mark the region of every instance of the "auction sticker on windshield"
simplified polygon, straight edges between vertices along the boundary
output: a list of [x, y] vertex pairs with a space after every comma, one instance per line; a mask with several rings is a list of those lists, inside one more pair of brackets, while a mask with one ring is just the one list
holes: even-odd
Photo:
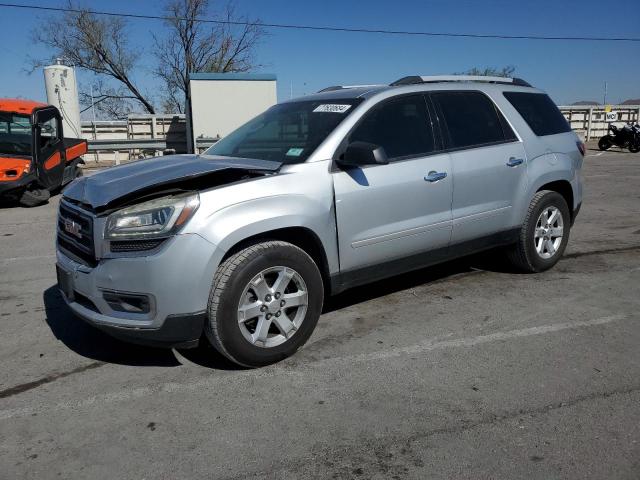
[[315, 108], [312, 112], [335, 113], [344, 113], [352, 106], [347, 104], [322, 104]]
[[301, 155], [304, 150], [303, 148], [291, 148], [287, 151], [286, 156], [293, 156], [297, 157]]

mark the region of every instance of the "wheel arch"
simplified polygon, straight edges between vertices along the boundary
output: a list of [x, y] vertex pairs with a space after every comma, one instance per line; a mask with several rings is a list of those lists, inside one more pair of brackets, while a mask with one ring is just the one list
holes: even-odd
[[269, 230], [252, 235], [238, 241], [227, 250], [220, 263], [224, 262], [228, 258], [243, 249], [260, 242], [272, 240], [278, 240], [290, 243], [300, 248], [304, 251], [311, 257], [318, 267], [322, 276], [325, 295], [330, 291], [330, 272], [327, 254], [321, 240], [315, 232], [309, 228], [302, 226], [291, 226]]
[[574, 209], [574, 195], [573, 188], [571, 184], [568, 180], [557, 180], [555, 181], [549, 182], [542, 185], [537, 189], [535, 193], [545, 190], [553, 191], [560, 194], [565, 200], [569, 209], [569, 212], [571, 216], [571, 220], [573, 223]]

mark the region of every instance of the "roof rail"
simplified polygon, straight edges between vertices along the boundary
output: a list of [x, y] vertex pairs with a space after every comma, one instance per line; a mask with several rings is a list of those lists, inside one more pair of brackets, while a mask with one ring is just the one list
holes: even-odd
[[330, 86], [320, 90], [317, 93], [327, 92], [340, 90], [345, 89], [358, 88], [375, 87], [379, 87], [382, 85], [368, 84], [364, 84], [362, 85], [340, 85]]
[[502, 84], [531, 87], [529, 83], [522, 79], [518, 78], [514, 78], [493, 76], [457, 75], [440, 75], [438, 76], [410, 76], [404, 77], [390, 84], [392, 86], [409, 85], [427, 83], [452, 82], [478, 82]]

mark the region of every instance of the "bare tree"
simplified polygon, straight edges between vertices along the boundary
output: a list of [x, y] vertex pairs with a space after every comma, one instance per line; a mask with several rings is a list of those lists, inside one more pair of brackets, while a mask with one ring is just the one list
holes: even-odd
[[81, 112], [94, 108], [101, 117], [108, 119], [126, 119], [128, 115], [135, 111], [136, 97], [132, 95], [123, 87], [115, 88], [107, 84], [99, 77], [91, 86], [90, 92], [79, 92], [79, 100], [82, 107], [84, 107]]
[[487, 76], [508, 77], [512, 77], [516, 70], [515, 66], [509, 65], [501, 68], [489, 67], [481, 68], [475, 67], [460, 73], [466, 75]]
[[166, 21], [169, 31], [165, 37], [155, 37], [155, 45], [154, 52], [158, 63], [155, 73], [165, 84], [164, 108], [168, 111], [183, 113], [189, 102], [189, 74], [196, 72], [245, 72], [257, 67], [254, 61], [255, 50], [264, 32], [258, 20], [249, 21], [247, 16], [237, 16], [233, 5], [229, 4], [225, 7], [223, 13], [213, 18], [223, 23], [206, 23], [201, 21], [210, 9], [210, 0], [168, 0], [165, 9]]
[[[139, 104], [149, 113], [155, 113], [154, 107], [134, 82], [133, 75], [139, 55], [129, 47], [126, 32], [126, 22], [120, 17], [102, 17], [76, 5], [70, 0], [68, 4], [70, 11], [57, 18], [49, 17], [32, 32], [35, 41], [52, 49], [55, 57], [60, 57], [77, 67], [94, 73], [100, 77], [113, 80], [119, 87], [106, 89], [101, 95], [107, 95], [113, 107], [122, 110], [122, 106], [118, 107], [118, 101], [126, 103], [132, 100]], [[32, 67], [36, 68], [51, 61], [32, 61]], [[109, 103], [105, 103], [102, 108], [106, 107]]]

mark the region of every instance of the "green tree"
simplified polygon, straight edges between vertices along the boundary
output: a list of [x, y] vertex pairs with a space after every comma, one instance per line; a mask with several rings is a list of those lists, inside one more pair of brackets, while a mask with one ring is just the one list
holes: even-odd
[[458, 73], [457, 74], [471, 75], [476, 76], [485, 76], [508, 77], [512, 77], [516, 70], [515, 66], [509, 65], [501, 68], [491, 67], [486, 67], [482, 68], [474, 67], [466, 71]]

